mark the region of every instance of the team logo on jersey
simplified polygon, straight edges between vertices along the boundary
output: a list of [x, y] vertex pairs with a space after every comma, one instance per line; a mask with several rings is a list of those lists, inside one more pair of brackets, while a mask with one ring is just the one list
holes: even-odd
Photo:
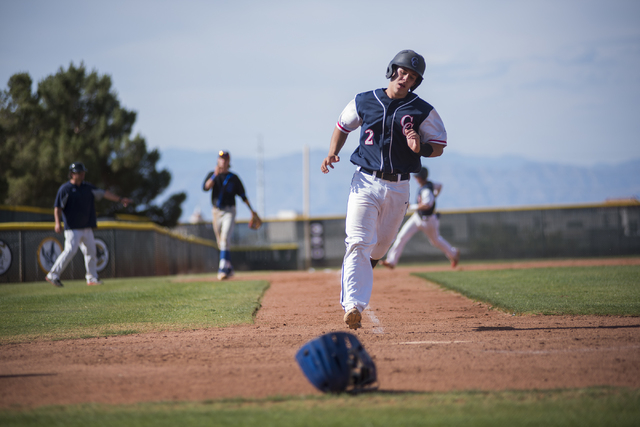
[[105, 269], [109, 260], [109, 251], [107, 245], [103, 240], [99, 238], [95, 238], [96, 250], [96, 261], [97, 271], [100, 272]]
[[5, 242], [0, 240], [0, 275], [4, 274], [10, 268], [12, 261], [12, 255], [9, 246]]
[[59, 255], [62, 253], [62, 246], [57, 239], [52, 237], [48, 237], [42, 240], [38, 248], [37, 254], [38, 260], [39, 265], [43, 272], [47, 273], [50, 271]]
[[413, 116], [409, 115], [406, 115], [402, 117], [401, 121], [401, 125], [403, 130], [403, 134], [406, 135], [407, 131], [414, 128], [413, 127], [414, 123], [413, 122]]

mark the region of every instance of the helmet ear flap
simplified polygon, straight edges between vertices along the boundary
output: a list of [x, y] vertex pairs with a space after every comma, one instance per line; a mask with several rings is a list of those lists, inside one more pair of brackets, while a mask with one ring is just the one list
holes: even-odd
[[386, 77], [388, 79], [393, 79], [391, 78], [395, 75], [397, 66], [391, 63], [387, 66]]
[[417, 79], [415, 84], [410, 88], [411, 92], [415, 91], [415, 90], [422, 82], [423, 78], [420, 76], [418, 76], [418, 79]]

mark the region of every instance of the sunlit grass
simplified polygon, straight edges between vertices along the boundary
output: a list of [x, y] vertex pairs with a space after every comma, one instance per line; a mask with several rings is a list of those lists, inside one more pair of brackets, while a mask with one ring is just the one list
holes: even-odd
[[0, 286], [0, 342], [11, 342], [38, 339], [58, 339], [121, 335], [141, 332], [227, 326], [233, 324], [248, 324], [253, 322], [253, 315], [260, 305], [260, 299], [269, 284], [264, 281], [202, 282], [174, 282], [169, 277], [154, 277], [152, 278], [116, 279], [106, 280], [102, 286], [86, 286], [85, 281], [65, 281], [64, 288], [56, 288], [47, 283], [31, 283], [4, 285]]

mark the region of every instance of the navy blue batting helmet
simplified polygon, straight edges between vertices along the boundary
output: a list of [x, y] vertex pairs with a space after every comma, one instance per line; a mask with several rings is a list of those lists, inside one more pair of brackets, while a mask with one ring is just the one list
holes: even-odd
[[420, 172], [414, 174], [414, 176], [419, 177], [426, 181], [428, 178], [429, 173], [427, 168], [426, 167], [422, 167], [420, 171]]
[[387, 68], [386, 75], [388, 79], [392, 78], [395, 74], [397, 67], [400, 67], [414, 71], [419, 75], [414, 85], [410, 88], [412, 92], [421, 84], [426, 67], [426, 62], [424, 57], [412, 50], [403, 50], [398, 53], [390, 62]]
[[310, 382], [319, 390], [325, 392], [339, 393], [347, 390], [356, 391], [373, 386], [377, 379], [375, 364], [360, 342], [354, 335], [344, 332], [331, 332], [309, 341], [298, 350], [295, 357], [301, 369]]

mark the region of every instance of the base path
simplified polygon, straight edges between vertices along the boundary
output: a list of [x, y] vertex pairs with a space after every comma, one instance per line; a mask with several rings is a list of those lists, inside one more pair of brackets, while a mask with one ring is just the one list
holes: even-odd
[[[0, 408], [93, 402], [116, 404], [150, 401], [195, 401], [235, 397], [256, 398], [275, 396], [320, 394], [302, 374], [294, 359], [295, 353], [305, 342], [327, 332], [345, 331], [339, 299], [339, 272], [333, 270], [318, 272], [239, 273], [234, 280], [266, 279], [272, 283], [264, 297], [254, 325], [178, 332], [163, 332], [103, 338], [11, 344], [0, 346]], [[375, 280], [371, 305], [363, 314], [363, 328], [354, 332], [374, 359], [378, 370], [379, 390], [393, 392], [572, 388], [604, 385], [640, 388], [640, 318], [605, 316], [511, 316], [412, 276], [410, 272], [436, 270], [442, 267], [400, 267], [390, 271], [379, 267], [374, 270]], [[542, 267], [550, 263], [490, 264], [481, 268], [518, 268]], [[598, 263], [639, 264], [640, 259], [602, 260]], [[557, 262], [550, 265], [585, 265], [583, 261]], [[462, 266], [458, 269], [481, 269], [476, 265]]]

